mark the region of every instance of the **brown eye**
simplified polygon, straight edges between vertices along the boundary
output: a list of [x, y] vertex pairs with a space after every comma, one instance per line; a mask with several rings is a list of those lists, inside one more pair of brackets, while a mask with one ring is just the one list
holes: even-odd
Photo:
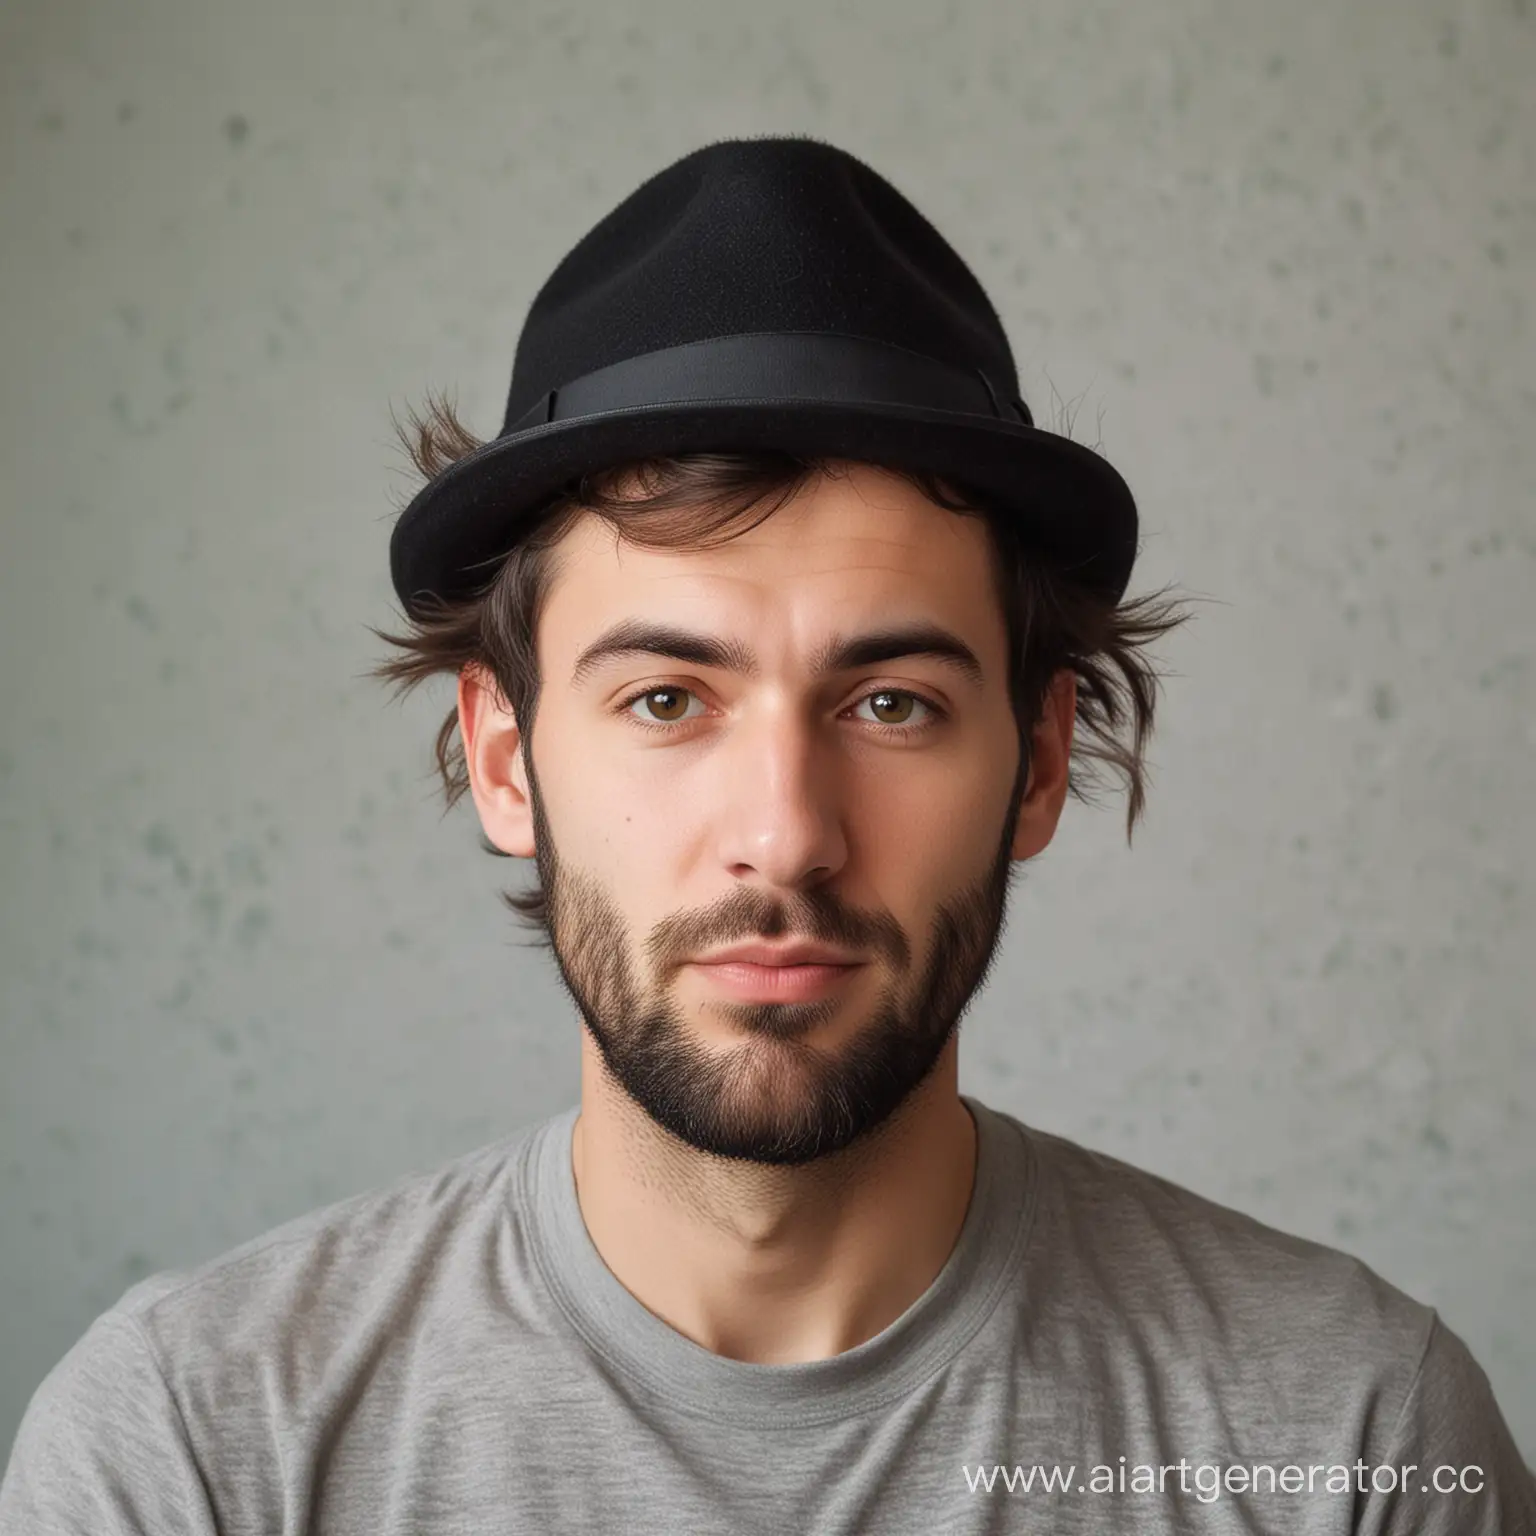
[[648, 710], [652, 700], [670, 700], [676, 708], [676, 713], [671, 706], [664, 704], [660, 711], [650, 711], [652, 718], [670, 723], [683, 718], [687, 700], [690, 696], [687, 690], [669, 687], [664, 687], [651, 690], [637, 697], [632, 703], [646, 706]]
[[[910, 718], [912, 705], [918, 702], [913, 695], [894, 690], [883, 690], [867, 696], [880, 718], [880, 723], [889, 724], [904, 724]], [[886, 710], [894, 713], [898, 718], [892, 719], [883, 717]], [[886, 701], [895, 701], [894, 705]]]

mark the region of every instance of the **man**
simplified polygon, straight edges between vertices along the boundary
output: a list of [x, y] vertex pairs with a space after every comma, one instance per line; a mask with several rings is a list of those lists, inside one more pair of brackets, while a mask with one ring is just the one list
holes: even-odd
[[2, 1532], [282, 1533], [681, 1532], [1536, 1532], [1536, 1491], [1476, 1362], [1436, 1315], [1345, 1254], [1293, 1237], [959, 1095], [957, 1025], [999, 941], [1010, 874], [1055, 835], [1079, 723], [1112, 737], [1104, 654], [1117, 655], [1141, 726], [1152, 708], [1134, 645], [1167, 623], [1122, 618], [1137, 523], [1125, 484], [1096, 454], [1032, 426], [996, 316], [960, 259], [896, 191], [853, 157], [808, 139], [711, 144], [652, 178], [578, 244], [538, 295], [520, 343], [503, 434], [477, 448], [441, 414], [417, 445], [435, 472], [395, 528], [394, 583], [418, 628], [400, 677], [457, 672], [460, 774], [493, 850], [536, 861], [540, 891], [512, 903], [544, 928], [582, 1024], [581, 1105], [436, 1169], [299, 1219], [203, 1266], [142, 1281], [96, 1322], [34, 1396], [0, 1496]]

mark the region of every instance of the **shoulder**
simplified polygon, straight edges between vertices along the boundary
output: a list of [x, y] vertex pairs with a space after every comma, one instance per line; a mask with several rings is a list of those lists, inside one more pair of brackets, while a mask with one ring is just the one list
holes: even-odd
[[262, 1307], [304, 1302], [297, 1310], [312, 1310], [330, 1287], [364, 1287], [421, 1256], [441, 1253], [445, 1243], [495, 1213], [503, 1194], [511, 1198], [518, 1160], [547, 1121], [519, 1130], [428, 1169], [419, 1169], [280, 1224], [195, 1266], [162, 1270], [130, 1287], [111, 1309], [138, 1318], [152, 1333], [179, 1313], [203, 1310], [231, 1322], [254, 1300]]
[[0, 1496], [0, 1529], [212, 1531], [215, 1510], [241, 1510], [258, 1527], [281, 1524], [282, 1509], [267, 1504], [282, 1487], [281, 1449], [289, 1429], [347, 1397], [392, 1348], [406, 1348], [439, 1307], [459, 1305], [467, 1288], [498, 1272], [497, 1255], [515, 1262], [522, 1225], [518, 1189], [519, 1168], [547, 1120], [453, 1159], [292, 1219], [200, 1264], [156, 1272], [132, 1286], [85, 1331], [36, 1388], [24, 1412]]
[[482, 1268], [486, 1252], [505, 1242], [506, 1227], [519, 1225], [519, 1176], [528, 1151], [551, 1121], [544, 1120], [427, 1169], [419, 1170], [285, 1222], [199, 1265], [148, 1276], [122, 1295], [113, 1309], [136, 1321], [175, 1377], [178, 1364], [239, 1356], [267, 1361], [297, 1392], [357, 1330], [382, 1324], [401, 1329], [412, 1312]]
[[144, 1334], [132, 1317], [111, 1310], [99, 1316], [58, 1362], [32, 1394], [20, 1421], [0, 1486], [0, 1531], [88, 1531], [114, 1536], [153, 1530], [171, 1536], [208, 1536], [216, 1529], [205, 1486], [176, 1408]]
[[1039, 1220], [1121, 1282], [1115, 1289], [1133, 1290], [1175, 1313], [1205, 1314], [1271, 1337], [1304, 1327], [1325, 1348], [1344, 1337], [1380, 1343], [1395, 1354], [1407, 1347], [1417, 1358], [1428, 1344], [1433, 1310], [1389, 1282], [1363, 1260], [1339, 1248], [1280, 1229], [1160, 1175], [1074, 1141], [1015, 1121], [1033, 1149], [1041, 1178]]
[[1125, 1160], [1015, 1121], [1031, 1150], [1036, 1182], [1036, 1209], [1028, 1262], [1053, 1327], [1085, 1331], [1095, 1352], [1130, 1354], [1160, 1378], [1203, 1384], [1202, 1391], [1288, 1422], [1368, 1423], [1373, 1437], [1387, 1432], [1402, 1406], [1436, 1335], [1437, 1314], [1353, 1254], [1275, 1227]]
[[127, 1289], [90, 1327], [37, 1391], [48, 1402], [83, 1401], [102, 1386], [128, 1410], [141, 1396], [166, 1397], [184, 1416], [191, 1437], [290, 1413], [298, 1415], [348, 1367], [342, 1362], [371, 1354], [378, 1338], [406, 1338], [430, 1309], [447, 1304], [498, 1270], [504, 1257], [516, 1265], [526, 1235], [518, 1181], [528, 1152], [552, 1121], [548, 1119], [426, 1170], [419, 1170], [287, 1221], [199, 1264], [156, 1272]]

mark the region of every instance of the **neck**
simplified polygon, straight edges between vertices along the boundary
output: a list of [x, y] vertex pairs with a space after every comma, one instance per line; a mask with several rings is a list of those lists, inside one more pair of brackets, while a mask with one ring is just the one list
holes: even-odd
[[957, 1040], [952, 1038], [935, 1069], [886, 1123], [840, 1153], [797, 1168], [759, 1165], [704, 1155], [659, 1127], [608, 1078], [589, 1034], [582, 1030], [582, 1098], [571, 1147], [580, 1211], [593, 1244], [612, 1273], [647, 1309], [702, 1347], [731, 1358], [760, 1364], [820, 1360], [852, 1348], [888, 1327], [931, 1285], [955, 1246], [971, 1196], [976, 1162], [976, 1129], [957, 1089]]

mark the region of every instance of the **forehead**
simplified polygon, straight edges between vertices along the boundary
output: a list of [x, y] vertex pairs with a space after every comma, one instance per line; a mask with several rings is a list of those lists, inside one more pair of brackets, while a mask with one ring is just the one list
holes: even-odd
[[935, 619], [969, 631], [980, 646], [1002, 623], [992, 580], [988, 532], [984, 520], [940, 507], [908, 481], [873, 466], [852, 463], [836, 476], [819, 476], [759, 525], [708, 550], [648, 549], [625, 542], [611, 524], [591, 513], [580, 518], [560, 542], [540, 624], [540, 650], [553, 660], [574, 653], [599, 628], [630, 615], [674, 619], [739, 631], [775, 625], [814, 646], [827, 630], [873, 619]]

